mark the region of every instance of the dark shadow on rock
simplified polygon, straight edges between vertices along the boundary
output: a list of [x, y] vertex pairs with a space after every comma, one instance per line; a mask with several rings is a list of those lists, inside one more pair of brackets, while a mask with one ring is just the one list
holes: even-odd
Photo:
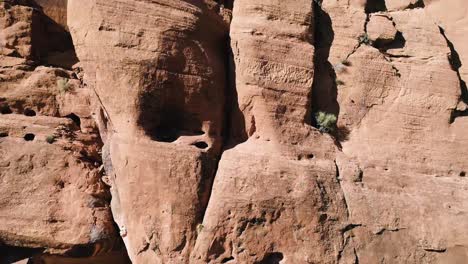
[[424, 1], [423, 0], [419, 0], [414, 3], [414, 4], [412, 3], [408, 5], [407, 9], [423, 8], [425, 7]]
[[[447, 37], [443, 28], [439, 26], [440, 33], [445, 39], [450, 50], [450, 54], [448, 58], [452, 68], [456, 73], [458, 77], [460, 85], [460, 90], [461, 94], [459, 100], [464, 103], [468, 105], [468, 91], [466, 82], [463, 80], [459, 71], [462, 65], [462, 62], [459, 55], [452, 42]], [[462, 110], [454, 109], [451, 114], [449, 122], [453, 123], [457, 117], [468, 116], [468, 110]]]
[[260, 261], [255, 263], [256, 264], [280, 264], [284, 257], [282, 253], [278, 252], [272, 252], [274, 253], [270, 253], [266, 254], [264, 258]]
[[[69, 69], [79, 61], [75, 53], [74, 47], [71, 35], [64, 27], [45, 14], [41, 6], [32, 0], [18, 0], [9, 2], [12, 5], [23, 5], [33, 8], [31, 41], [32, 49], [32, 59], [42, 65], [59, 67]], [[67, 10], [65, 6], [63, 10]]]
[[369, 13], [382, 12], [387, 11], [385, 0], [367, 0], [365, 7], [365, 11], [368, 15]]
[[39, 254], [45, 250], [41, 248], [26, 248], [20, 247], [4, 246], [0, 245], [0, 264], [11, 264], [21, 260], [33, 257], [35, 255]]
[[386, 43], [380, 40], [376, 40], [373, 44], [373, 46], [383, 52], [385, 52], [390, 49], [399, 49], [404, 48], [406, 44], [406, 40], [403, 35], [402, 32], [398, 31], [396, 35], [394, 40], [388, 43]]
[[310, 118], [311, 125], [316, 126], [315, 113], [321, 111], [334, 114], [334, 115], [338, 116], [340, 109], [337, 100], [337, 91], [336, 74], [332, 64], [328, 60], [332, 44], [334, 40], [334, 33], [330, 16], [317, 4], [315, 4], [315, 17], [316, 21], [315, 26], [315, 55], [314, 62], [315, 68], [313, 84], [311, 97]]
[[[187, 110], [186, 94], [183, 81], [177, 74], [170, 74], [171, 70], [175, 72], [182, 69], [175, 68], [172, 66], [179, 64], [182, 68], [185, 63], [185, 59], [181, 51], [179, 54], [169, 57], [162, 56], [155, 60], [139, 61], [140, 72], [144, 73], [140, 82], [141, 92], [139, 93], [138, 100], [139, 113], [137, 122], [151, 139], [162, 142], [173, 142], [183, 135], [203, 135], [202, 123], [195, 114]], [[164, 65], [168, 69], [166, 74], [163, 78], [160, 73], [167, 70], [161, 69], [161, 65]]]
[[244, 114], [242, 112], [239, 107], [237, 90], [236, 85], [236, 67], [232, 50], [230, 45], [230, 41], [229, 39], [227, 44], [228, 48], [228, 54], [226, 63], [227, 67], [227, 77], [228, 83], [226, 87], [225, 119], [224, 140], [224, 150], [226, 150], [235, 147], [236, 145], [246, 141], [248, 137], [246, 130]]

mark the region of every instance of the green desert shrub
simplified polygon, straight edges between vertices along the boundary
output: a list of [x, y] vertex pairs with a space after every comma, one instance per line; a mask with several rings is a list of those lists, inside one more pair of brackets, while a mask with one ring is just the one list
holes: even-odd
[[368, 45], [372, 45], [372, 42], [369, 37], [367, 33], [363, 33], [365, 34], [360, 35], [358, 38], [359, 43], [362, 44]]
[[330, 132], [334, 131], [334, 130], [336, 126], [337, 118], [335, 114], [323, 112], [321, 111], [315, 114], [317, 126], [321, 132], [329, 133]]
[[55, 141], [55, 136], [51, 135], [50, 135], [46, 137], [46, 142], [50, 144], [54, 143]]
[[63, 93], [67, 92], [71, 90], [71, 87], [69, 83], [68, 84], [68, 79], [63, 78], [59, 78], [58, 80], [57, 78], [57, 87], [59, 91], [59, 92]]
[[203, 231], [204, 227], [204, 225], [202, 224], [198, 224], [196, 228], [197, 234], [199, 234]]

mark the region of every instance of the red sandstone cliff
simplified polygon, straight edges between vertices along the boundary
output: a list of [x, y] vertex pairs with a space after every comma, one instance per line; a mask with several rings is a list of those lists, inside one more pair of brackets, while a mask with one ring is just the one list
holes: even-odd
[[468, 5], [462, 0], [230, 0], [0, 0], [0, 263], [177, 263], [344, 263], [468, 263], [468, 183], [466, 175], [468, 168], [468, 104], [467, 77]]

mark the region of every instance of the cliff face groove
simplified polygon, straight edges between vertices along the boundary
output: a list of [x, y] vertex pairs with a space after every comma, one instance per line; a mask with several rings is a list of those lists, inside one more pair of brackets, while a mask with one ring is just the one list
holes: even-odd
[[0, 246], [0, 262], [10, 263], [29, 257], [31, 263], [277, 263], [465, 263], [468, 259], [467, 215], [466, 146], [468, 139], [466, 71], [466, 4], [461, 0], [298, 0], [294, 1], [134, 0], [6, 0], [0, 2]]

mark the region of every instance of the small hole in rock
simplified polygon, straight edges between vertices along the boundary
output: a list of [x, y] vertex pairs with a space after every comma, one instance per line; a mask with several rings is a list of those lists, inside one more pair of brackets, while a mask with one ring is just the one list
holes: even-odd
[[461, 171], [459, 175], [461, 177], [465, 177], [466, 176], [466, 172], [465, 171]]
[[197, 142], [193, 144], [195, 146], [200, 149], [205, 149], [209, 146], [208, 145], [206, 142], [200, 141], [202, 142]]
[[312, 154], [304, 154], [306, 155], [302, 154], [299, 154], [298, 156], [298, 160], [301, 160], [305, 158], [306, 159], [313, 159], [314, 157], [314, 155]]
[[24, 110], [24, 115], [26, 116], [33, 117], [31, 116], [36, 116], [36, 112], [33, 110], [28, 108]]
[[60, 180], [56, 182], [56, 186], [60, 189], [63, 189], [65, 185], [65, 183], [61, 180]]
[[0, 132], [0, 138], [3, 137], [8, 137], [9, 133], [8, 135], [8, 132]]
[[29, 133], [24, 136], [24, 140], [29, 141], [33, 141], [35, 139], [35, 135], [31, 133]]
[[0, 107], [0, 113], [3, 114], [12, 114], [12, 111], [8, 105], [3, 105], [1, 106]]
[[71, 114], [64, 116], [70, 119], [71, 119], [79, 128], [81, 124], [81, 120], [80, 119], [76, 114], [72, 113]]
[[234, 257], [230, 256], [230, 257], [225, 258], [220, 262], [222, 263], [226, 263], [232, 260], [234, 260]]

